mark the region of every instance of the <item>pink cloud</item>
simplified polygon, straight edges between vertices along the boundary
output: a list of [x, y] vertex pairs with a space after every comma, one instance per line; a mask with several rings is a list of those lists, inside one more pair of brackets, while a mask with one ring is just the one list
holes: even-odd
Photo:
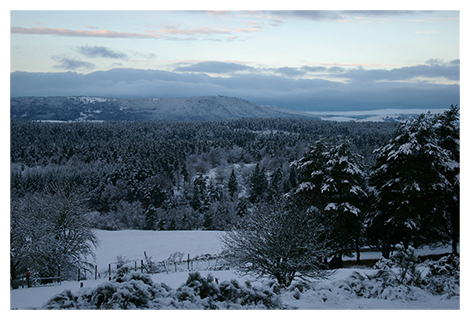
[[230, 33], [230, 31], [226, 29], [213, 29], [205, 27], [198, 28], [194, 29], [178, 29], [178, 27], [175, 27], [169, 26], [164, 29], [159, 30], [161, 33], [175, 35], [186, 35], [207, 34], [226, 34]]
[[158, 38], [162, 37], [161, 35], [148, 33], [144, 34], [140, 33], [118, 32], [109, 30], [74, 30], [59, 28], [56, 29], [52, 28], [39, 27], [29, 28], [15, 27], [11, 27], [11, 34], [22, 34], [45, 35], [70, 36], [75, 37], [92, 37], [115, 38]]

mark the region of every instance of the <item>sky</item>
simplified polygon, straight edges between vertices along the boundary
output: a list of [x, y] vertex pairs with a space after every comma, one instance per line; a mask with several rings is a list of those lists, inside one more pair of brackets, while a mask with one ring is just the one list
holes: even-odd
[[237, 10], [186, 10], [120, 10], [116, 11], [64, 10], [10, 10], [10, 96], [76, 96], [80, 95], [131, 98], [152, 98], [218, 95], [238, 97], [263, 105], [272, 105], [304, 111], [374, 110], [384, 108], [418, 108], [441, 109], [460, 102], [460, 12], [456, 10]]

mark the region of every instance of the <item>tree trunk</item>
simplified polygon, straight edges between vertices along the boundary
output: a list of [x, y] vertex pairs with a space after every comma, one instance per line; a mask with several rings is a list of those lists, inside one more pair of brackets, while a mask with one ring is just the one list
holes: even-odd
[[356, 264], [359, 265], [361, 264], [360, 259], [360, 247], [356, 241]]
[[455, 233], [452, 240], [452, 254], [453, 254], [457, 255], [458, 254], [457, 247], [459, 242], [457, 236], [456, 238]]

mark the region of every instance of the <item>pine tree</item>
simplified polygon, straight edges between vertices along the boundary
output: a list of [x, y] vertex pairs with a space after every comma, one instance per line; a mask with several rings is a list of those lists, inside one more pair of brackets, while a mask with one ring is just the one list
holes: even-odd
[[362, 157], [351, 151], [352, 144], [350, 140], [344, 139], [327, 154], [327, 161], [325, 167], [325, 174], [323, 178], [323, 184], [321, 188], [322, 196], [325, 202], [324, 210], [328, 228], [330, 234], [328, 237], [332, 243], [331, 247], [337, 256], [338, 260], [342, 261], [342, 254], [349, 254], [355, 249], [358, 261], [360, 252], [361, 236], [363, 228], [363, 202], [367, 195], [365, 187], [365, 173], [362, 168]]
[[324, 202], [321, 189], [323, 185], [324, 178], [326, 173], [325, 166], [327, 159], [327, 151], [326, 142], [323, 140], [318, 140], [302, 158], [292, 163], [291, 167], [296, 168], [290, 170], [291, 173], [297, 171], [299, 178], [299, 182], [291, 192], [291, 201], [297, 202], [297, 205], [302, 206], [306, 209], [310, 207], [315, 207], [320, 208], [324, 207]]
[[428, 114], [422, 114], [416, 119], [412, 119], [398, 126], [393, 139], [385, 146], [377, 150], [377, 161], [369, 183], [374, 187], [376, 207], [374, 216], [372, 218], [372, 228], [381, 236], [382, 252], [384, 257], [388, 258], [393, 244], [403, 242], [404, 246], [412, 245], [416, 247], [437, 242], [442, 240], [442, 236], [435, 232], [441, 222], [442, 210], [442, 197], [449, 184], [442, 170], [451, 160], [449, 152], [440, 146], [435, 130], [436, 118]]
[[253, 174], [250, 181], [251, 182], [250, 187], [250, 200], [252, 203], [256, 203], [260, 201], [264, 198], [266, 191], [267, 191], [268, 183], [266, 175], [266, 171], [264, 167], [260, 168], [259, 164], [256, 165], [256, 166]]
[[452, 253], [457, 254], [457, 246], [459, 242], [460, 217], [460, 209], [459, 205], [460, 199], [460, 171], [459, 167], [460, 157], [460, 132], [459, 110], [457, 106], [451, 105], [450, 109], [445, 111], [437, 116], [436, 131], [439, 146], [448, 151], [449, 155], [449, 159], [444, 164], [441, 169], [448, 182], [448, 184], [442, 196], [442, 222], [437, 224], [439, 231], [449, 238], [452, 245]]
[[228, 190], [231, 198], [233, 201], [236, 194], [238, 191], [238, 185], [237, 178], [233, 169], [232, 172], [229, 178], [228, 183]]
[[271, 202], [278, 200], [279, 200], [283, 193], [283, 173], [282, 168], [278, 168], [274, 173], [269, 184], [269, 187], [267, 193], [267, 200]]
[[358, 254], [363, 226], [363, 216], [362, 203], [366, 196], [365, 187], [365, 174], [362, 168], [362, 157], [351, 151], [351, 140], [343, 139], [337, 146], [332, 147], [324, 140], [317, 141], [310, 149], [304, 157], [293, 163], [299, 173], [299, 185], [289, 194], [293, 205], [297, 206], [308, 212], [316, 212], [323, 226], [324, 232], [324, 237], [328, 239], [331, 252], [335, 254], [338, 261], [342, 261], [342, 254], [350, 254], [354, 249]]

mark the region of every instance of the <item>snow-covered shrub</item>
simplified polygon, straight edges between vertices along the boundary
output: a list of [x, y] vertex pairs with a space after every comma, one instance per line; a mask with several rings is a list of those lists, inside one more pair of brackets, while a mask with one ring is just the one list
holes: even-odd
[[446, 256], [437, 261], [429, 261], [419, 264], [412, 248], [405, 249], [403, 246], [397, 246], [398, 250], [392, 259], [380, 259], [374, 268], [379, 270], [371, 275], [366, 275], [355, 272], [340, 284], [340, 288], [357, 296], [368, 298], [376, 298], [392, 300], [398, 299], [411, 300], [418, 300], [424, 297], [428, 293], [435, 295], [444, 295], [448, 298], [459, 295], [460, 288], [459, 281], [459, 260], [458, 256], [452, 255]]
[[228, 309], [251, 308], [256, 308], [275, 309], [281, 307], [280, 301], [274, 292], [275, 289], [273, 285], [275, 282], [270, 283], [262, 288], [257, 288], [250, 285], [243, 287], [236, 280], [224, 281], [219, 284], [214, 281], [214, 277], [209, 274], [205, 279], [197, 272], [190, 274], [186, 283], [177, 289], [176, 296], [180, 302], [188, 301], [197, 306], [207, 309]]
[[42, 308], [45, 309], [49, 310], [58, 309], [77, 309], [77, 301], [76, 303], [77, 298], [74, 295], [70, 290], [64, 290], [63, 292], [52, 297], [49, 301], [44, 304]]
[[219, 284], [211, 274], [204, 278], [198, 273], [190, 274], [185, 284], [174, 290], [163, 284], [155, 284], [149, 275], [137, 273], [131, 273], [120, 276], [112, 281], [103, 283], [92, 289], [83, 289], [74, 295], [68, 290], [51, 298], [42, 308], [47, 309], [278, 309], [282, 307], [279, 297], [273, 291], [274, 286], [269, 284], [259, 288], [249, 285], [241, 286], [236, 280], [224, 281]]
[[406, 247], [402, 244], [398, 244], [395, 248], [397, 250], [392, 257], [392, 259], [399, 268], [398, 281], [402, 284], [408, 284], [419, 285], [421, 280], [421, 275], [417, 268], [418, 263], [418, 259], [415, 253], [415, 249], [411, 246]]
[[399, 284], [414, 285], [419, 286], [421, 282], [421, 273], [418, 269], [418, 259], [415, 253], [415, 249], [411, 246], [405, 247], [402, 243], [395, 246], [396, 251], [390, 260], [383, 257], [374, 265], [374, 269], [380, 270], [378, 271], [377, 276], [390, 284], [394, 283]]
[[113, 281], [103, 283], [92, 289], [85, 289], [74, 295], [68, 289], [60, 294], [53, 297], [43, 306], [43, 309], [106, 309], [142, 309], [155, 308], [158, 306], [162, 307], [160, 300], [169, 297], [168, 288], [160, 285], [154, 284], [149, 276], [137, 273], [123, 275]]
[[390, 270], [380, 270], [371, 275], [362, 274], [358, 272], [354, 272], [351, 276], [339, 283], [339, 288], [356, 296], [368, 299], [374, 298], [374, 299], [397, 300], [397, 299], [409, 301], [420, 300], [426, 295], [422, 290], [416, 287], [403, 284], [397, 279], [397, 274], [389, 271]]
[[159, 296], [162, 296], [162, 288], [154, 283], [149, 276], [136, 273], [124, 275], [116, 279], [116, 281], [109, 282], [98, 285], [91, 293], [88, 300], [93, 307], [100, 309], [144, 309], [153, 307], [152, 300]]
[[452, 254], [443, 257], [437, 261], [427, 261], [423, 264], [428, 268], [427, 273], [423, 279], [423, 287], [432, 294], [441, 295], [447, 294], [447, 298], [460, 295], [460, 260], [458, 256]]
[[396, 266], [394, 262], [390, 259], [389, 259], [382, 257], [374, 264], [373, 269], [376, 269], [381, 270], [390, 269]]

